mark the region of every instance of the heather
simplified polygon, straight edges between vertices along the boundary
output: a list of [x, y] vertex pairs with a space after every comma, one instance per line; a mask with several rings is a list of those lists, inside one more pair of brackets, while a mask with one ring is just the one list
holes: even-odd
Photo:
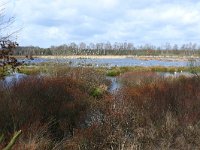
[[199, 124], [200, 86], [199, 78], [195, 75], [187, 76], [174, 76], [165, 77], [156, 72], [145, 70], [121, 68], [114, 68], [120, 70], [125, 70], [116, 77], [111, 77], [120, 85], [118, 89], [110, 91], [110, 86], [114, 83], [106, 76], [109, 71], [104, 68], [74, 67], [55, 64], [51, 67], [46, 65], [45, 67], [36, 67], [38, 71], [8, 84], [1, 82], [0, 95], [0, 105], [1, 109], [0, 124], [1, 133], [5, 134], [1, 146], [4, 146], [12, 136], [15, 131], [21, 130], [22, 132], [13, 148], [14, 149], [34, 150], [39, 149], [134, 149], [155, 149], [159, 148], [164, 149], [199, 149], [200, 128]]

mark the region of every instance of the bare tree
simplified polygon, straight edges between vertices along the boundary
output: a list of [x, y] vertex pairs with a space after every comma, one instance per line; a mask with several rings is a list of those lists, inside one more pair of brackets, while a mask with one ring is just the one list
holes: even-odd
[[10, 66], [14, 72], [16, 70], [14, 69], [22, 63], [18, 62], [16, 58], [12, 57], [13, 53], [13, 49], [17, 47], [15, 46], [18, 46], [18, 43], [10, 40], [13, 35], [19, 31], [8, 32], [11, 26], [14, 22], [14, 17], [9, 17], [6, 15], [5, 8], [7, 4], [6, 2], [4, 3], [0, 2], [0, 67], [2, 67], [2, 71], [3, 75], [8, 69]]
[[7, 2], [3, 1], [5, 2], [0, 2], [0, 38], [1, 42], [3, 40], [5, 41], [11, 38], [11, 36], [13, 36], [16, 32], [17, 34], [18, 30], [14, 31], [11, 30], [11, 26], [13, 25], [15, 18], [16, 17], [11, 16], [13, 17], [11, 17], [7, 15], [6, 14], [6, 9], [5, 9], [8, 4], [8, 2]]

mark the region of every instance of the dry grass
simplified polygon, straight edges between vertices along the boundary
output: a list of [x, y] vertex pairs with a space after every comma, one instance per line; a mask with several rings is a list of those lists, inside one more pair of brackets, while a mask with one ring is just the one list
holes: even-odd
[[60, 150], [65, 149], [80, 150], [89, 150], [116, 149], [123, 150], [164, 149], [200, 149], [200, 116], [200, 112], [199, 108], [200, 104], [200, 83], [198, 78], [194, 77], [164, 78], [152, 72], [142, 72], [136, 71], [123, 74], [119, 78], [122, 85], [120, 89], [112, 94], [107, 92], [103, 93], [101, 97], [92, 97], [91, 90], [97, 87], [106, 89], [109, 84], [103, 73], [91, 68], [60, 68], [49, 74], [49, 76], [39, 77], [35, 77], [31, 76], [15, 83], [10, 87], [0, 84], [0, 115], [0, 129], [8, 137], [12, 134], [14, 130], [22, 129], [23, 133], [13, 149], [19, 150], [29, 150], [47, 149]]
[[[129, 81], [134, 80], [134, 82], [129, 83], [125, 82], [121, 90], [120, 90], [112, 97], [108, 97], [103, 101], [104, 105], [99, 105], [102, 116], [100, 121], [93, 123], [88, 129], [81, 129], [76, 133], [71, 141], [74, 145], [78, 145], [83, 149], [129, 149], [195, 149], [199, 149], [200, 145], [199, 140], [200, 136], [199, 115], [199, 107], [200, 101], [199, 97], [200, 91], [200, 84], [198, 79], [194, 77], [190, 78], [180, 77], [182, 78], [173, 78], [161, 79], [152, 73], [146, 73], [142, 75], [139, 71], [134, 73], [130, 73], [122, 77], [125, 80]], [[136, 80], [140, 80], [140, 84], [135, 84]]]

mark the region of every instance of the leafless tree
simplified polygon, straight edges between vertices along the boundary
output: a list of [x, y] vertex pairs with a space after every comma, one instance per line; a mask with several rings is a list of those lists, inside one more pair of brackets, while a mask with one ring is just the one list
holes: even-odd
[[16, 32], [17, 34], [18, 30], [14, 31], [12, 31], [10, 30], [12, 25], [13, 25], [14, 21], [15, 21], [15, 17], [11, 16], [11, 17], [6, 14], [6, 7], [8, 4], [8, 2], [3, 1], [5, 2], [0, 2], [0, 38], [1, 42], [3, 40], [5, 41], [11, 38], [11, 36], [13, 36]]
[[3, 73], [4, 74], [8, 65], [9, 66], [12, 68], [13, 72], [17, 66], [21, 65], [21, 63], [17, 61], [17, 59], [13, 57], [12, 58], [13, 53], [13, 49], [17, 47], [18, 45], [18, 43], [10, 40], [12, 36], [18, 32], [18, 30], [9, 33], [7, 32], [11, 30], [10, 29], [11, 26], [14, 22], [14, 17], [7, 17], [5, 9], [7, 4], [6, 2], [4, 3], [0, 2], [0, 67], [2, 67]]

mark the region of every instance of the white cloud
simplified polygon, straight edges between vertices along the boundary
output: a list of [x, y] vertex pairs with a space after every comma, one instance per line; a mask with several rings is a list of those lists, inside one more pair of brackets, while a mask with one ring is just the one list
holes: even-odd
[[197, 42], [200, 37], [200, 3], [196, 0], [186, 1], [188, 0], [125, 0], [86, 0], [82, 1], [78, 0], [34, 0], [30, 1], [24, 0], [12, 0], [11, 5], [16, 15], [16, 23], [19, 27], [21, 25], [25, 28], [20, 32], [19, 41], [22, 45], [37, 45], [45, 47], [55, 44], [60, 44], [67, 43], [70, 41], [80, 42], [81, 41], [91, 42], [112, 41], [110, 42], [119, 41], [129, 41], [140, 44], [143, 43], [161, 44], [170, 41], [175, 43], [190, 42]]

